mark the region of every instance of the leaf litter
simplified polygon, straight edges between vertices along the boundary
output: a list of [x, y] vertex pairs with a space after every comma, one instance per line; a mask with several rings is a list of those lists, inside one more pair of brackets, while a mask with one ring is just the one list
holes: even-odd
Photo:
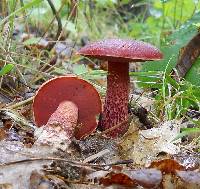
[[[162, 123], [155, 128], [144, 130], [139, 130], [138, 122], [132, 122], [129, 130], [123, 138], [117, 140], [113, 140], [99, 135], [94, 134], [81, 141], [73, 139], [67, 146], [60, 144], [57, 146], [32, 144], [28, 146], [25, 141], [10, 141], [8, 137], [0, 142], [1, 160], [1, 178], [0, 182], [2, 187], [7, 184], [12, 188], [38, 188], [44, 186], [48, 188], [56, 187], [65, 188], [103, 188], [107, 187], [132, 188], [168, 188], [171, 186], [190, 188], [199, 188], [199, 159], [188, 161], [193, 155], [189, 158], [187, 154], [180, 158], [180, 140], [173, 144], [172, 142], [174, 138], [180, 130], [180, 122], [174, 121]], [[15, 121], [13, 128], [22, 121], [12, 116]], [[195, 162], [195, 166], [191, 164]]]
[[[24, 189], [28, 188], [32, 189], [51, 188], [107, 188], [159, 188], [196, 189], [200, 188], [200, 160], [199, 153], [188, 149], [183, 146], [180, 139], [175, 141], [175, 137], [179, 134], [182, 127], [182, 122], [175, 120], [154, 124], [153, 128], [144, 129], [138, 118], [134, 118], [130, 125], [129, 131], [122, 138], [115, 140], [102, 136], [100, 131], [97, 131], [93, 134], [79, 141], [73, 138], [66, 143], [62, 133], [59, 134], [60, 140], [55, 140], [53, 145], [50, 143], [43, 144], [37, 141], [39, 134], [35, 134], [41, 129], [36, 127], [32, 119], [32, 113], [31, 106], [28, 107], [28, 111], [24, 111], [25, 107], [25, 102], [15, 107], [13, 102], [9, 109], [4, 107], [1, 117], [2, 123], [0, 129], [0, 188]], [[41, 69], [51, 68], [60, 60], [68, 60], [71, 55], [73, 46], [66, 45], [62, 44], [56, 45], [54, 50], [57, 58], [53, 60], [52, 64], [40, 67]], [[37, 52], [46, 47], [47, 43], [46, 39], [41, 39], [41, 43], [37, 43], [34, 36], [26, 36], [25, 42], [26, 48], [33, 53]], [[139, 101], [142, 106], [150, 111], [153, 104], [152, 100], [144, 98]], [[44, 73], [34, 78], [35, 84], [43, 78]], [[20, 90], [14, 81], [12, 92]], [[77, 64], [70, 66], [69, 70], [76, 69]], [[29, 78], [32, 73], [28, 73], [25, 77]], [[4, 99], [5, 106], [9, 103]], [[23, 87], [22, 91], [27, 93]], [[8, 80], [4, 83], [8, 85]], [[46, 73], [51, 70], [47, 69]]]
[[[45, 144], [37, 143], [36, 133], [38, 129], [30, 119], [30, 113], [25, 113], [23, 118], [20, 112], [24, 113], [23, 108], [19, 111], [6, 109], [2, 111], [3, 122], [1, 128], [7, 133], [0, 142], [0, 149], [1, 153], [0, 162], [1, 169], [0, 174], [0, 179], [1, 187], [9, 186], [11, 188], [31, 188], [31, 189], [43, 187], [51, 188], [55, 187], [62, 188], [103, 188], [107, 187], [128, 188], [169, 188], [169, 186], [176, 186], [176, 188], [199, 188], [199, 161], [198, 155], [190, 153], [182, 154], [182, 148], [180, 139], [176, 141], [172, 141], [180, 131], [181, 126], [181, 122], [176, 120], [160, 123], [154, 128], [142, 130], [141, 124], [138, 118], [134, 117], [134, 121], [131, 122], [128, 132], [122, 138], [115, 140], [101, 136], [101, 132], [98, 132], [81, 140], [72, 139], [67, 145], [60, 140], [58, 141], [57, 145]], [[13, 135], [13, 131], [18, 137], [8, 137]], [[30, 139], [26, 140], [27, 134]]]

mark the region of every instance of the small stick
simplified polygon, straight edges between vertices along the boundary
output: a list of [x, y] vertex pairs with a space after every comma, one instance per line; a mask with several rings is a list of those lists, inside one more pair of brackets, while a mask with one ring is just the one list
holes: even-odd
[[9, 105], [4, 108], [6, 109], [15, 109], [23, 105], [29, 104], [34, 98], [34, 97], [35, 96], [31, 97], [23, 101], [21, 101], [12, 105]]
[[116, 130], [114, 129], [118, 128], [124, 124], [125, 124], [131, 121], [133, 117], [134, 116], [129, 115], [128, 118], [116, 125], [108, 129], [107, 129], [104, 131], [100, 133], [95, 134], [95, 135], [100, 136], [101, 136], [110, 132], [111, 131]]
[[104, 155], [109, 153], [111, 151], [107, 149], [105, 149], [97, 153], [86, 158], [83, 162], [83, 163], [87, 163], [92, 161], [100, 157], [104, 156]]
[[62, 158], [51, 157], [48, 157], [44, 158], [32, 158], [21, 160], [13, 161], [5, 163], [1, 163], [0, 166], [1, 167], [13, 165], [18, 164], [29, 162], [40, 161], [62, 161], [67, 163], [72, 164], [75, 166], [85, 166], [97, 168], [101, 168], [102, 169], [103, 167], [117, 165], [122, 164], [126, 164], [133, 163], [133, 161], [131, 160], [126, 160], [118, 161], [114, 163], [108, 164], [99, 164], [101, 165], [96, 164], [92, 164], [79, 162], [71, 160], [64, 159]]
[[[55, 6], [54, 5], [51, 0], [47, 0], [48, 3], [52, 10], [52, 12], [54, 15], [57, 21], [58, 27], [55, 39], [55, 41], [59, 40], [60, 35], [62, 31], [62, 23], [57, 11], [56, 10]], [[55, 46], [56, 42], [52, 42], [54, 43], [50, 43], [47, 48], [48, 51], [52, 51], [50, 50]]]

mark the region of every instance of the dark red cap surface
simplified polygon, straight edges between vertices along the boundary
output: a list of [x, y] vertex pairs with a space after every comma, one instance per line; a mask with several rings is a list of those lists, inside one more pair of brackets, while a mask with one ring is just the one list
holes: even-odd
[[75, 137], [79, 139], [91, 133], [95, 130], [97, 126], [96, 117], [100, 114], [101, 110], [101, 102], [99, 94], [93, 86], [84, 80], [71, 76], [60, 76], [62, 77], [57, 77], [46, 82], [41, 86], [36, 95], [34, 99], [33, 105], [33, 109], [35, 121], [38, 126], [46, 125], [50, 117], [55, 111], [61, 102], [66, 101], [71, 101], [77, 105], [78, 109], [78, 123], [82, 125], [78, 130]]
[[81, 48], [78, 54], [85, 56], [116, 62], [128, 62], [154, 60], [159, 60], [163, 58], [163, 54], [155, 47], [151, 44], [140, 41], [135, 40], [123, 39], [107, 39], [105, 40], [99, 41], [91, 43]]

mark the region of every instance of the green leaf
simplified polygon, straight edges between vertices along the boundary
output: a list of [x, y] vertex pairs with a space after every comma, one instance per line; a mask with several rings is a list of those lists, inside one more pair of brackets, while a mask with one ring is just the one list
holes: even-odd
[[91, 71], [86, 72], [88, 73], [82, 74], [82, 77], [88, 80], [92, 80], [101, 79], [102, 77], [107, 75], [107, 72], [102, 70], [89, 70]]
[[166, 82], [171, 84], [174, 88], [178, 89], [180, 86], [177, 82], [177, 81], [172, 78], [171, 76], [167, 75], [166, 76]]
[[88, 71], [87, 67], [84, 65], [77, 64], [73, 64], [73, 73], [77, 75], [79, 75], [87, 73]]
[[[155, 71], [164, 71], [167, 64], [169, 63], [169, 64], [167, 71], [168, 75], [175, 66], [176, 65], [179, 54], [180, 49], [186, 45], [193, 37], [198, 31], [197, 32], [197, 27], [193, 24], [198, 23], [199, 23], [200, 17], [200, 12], [198, 12], [178, 30], [176, 31], [166, 39], [165, 44], [160, 48], [164, 55], [164, 59], [159, 61], [147, 62], [142, 65], [142, 72]], [[197, 61], [188, 72], [186, 75], [185, 79], [193, 84], [200, 86], [200, 79], [199, 75], [200, 65], [200, 61]], [[153, 86], [151, 85], [145, 84], [148, 82], [156, 82], [155, 78], [153, 79], [152, 79], [148, 77], [138, 78], [141, 82], [140, 86], [147, 87]]]
[[200, 86], [200, 59], [198, 59], [192, 66], [188, 72], [185, 77], [186, 80], [191, 82], [193, 85]]
[[12, 64], [8, 64], [4, 66], [0, 71], [0, 76], [2, 76], [10, 72], [14, 67], [14, 65]]
[[179, 139], [185, 136], [193, 134], [198, 133], [200, 132], [200, 128], [185, 128], [181, 129], [182, 132], [181, 133], [176, 136], [178, 137], [175, 137], [172, 141], [178, 140]]
[[38, 42], [42, 39], [39, 37], [34, 37], [30, 38], [24, 41], [23, 44], [25, 45], [29, 45], [38, 44]]
[[129, 76], [135, 76], [146, 77], [150, 76], [148, 77], [162, 78], [163, 73], [162, 72], [154, 71], [150, 71], [146, 72], [131, 72], [130, 71]]

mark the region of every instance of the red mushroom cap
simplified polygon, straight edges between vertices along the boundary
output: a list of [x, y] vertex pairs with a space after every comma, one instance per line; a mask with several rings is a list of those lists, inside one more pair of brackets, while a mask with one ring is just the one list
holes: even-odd
[[148, 43], [143, 42], [141, 41], [126, 39], [106, 39], [106, 40], [94, 42], [89, 44], [79, 50], [78, 54], [86, 56], [95, 58], [102, 59], [114, 62], [131, 62], [140, 61], [155, 60], [159, 60], [163, 58], [163, 54], [155, 47]]
[[46, 124], [51, 116], [56, 110], [60, 104], [62, 102], [66, 101], [70, 101], [74, 103], [78, 108], [78, 124], [81, 124], [77, 131], [75, 135], [76, 138], [79, 139], [91, 133], [96, 129], [97, 125], [96, 118], [101, 112], [101, 102], [100, 97], [98, 93], [94, 87], [86, 81], [81, 79], [74, 76], [60, 76], [62, 77], [57, 77], [50, 80], [44, 83], [40, 88], [35, 96], [33, 103], [33, 109], [35, 122], [39, 127]]

